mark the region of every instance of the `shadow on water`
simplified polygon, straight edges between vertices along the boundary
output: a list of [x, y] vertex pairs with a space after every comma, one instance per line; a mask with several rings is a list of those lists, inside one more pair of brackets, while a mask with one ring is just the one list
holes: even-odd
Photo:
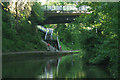
[[3, 78], [38, 78], [36, 79], [43, 78], [110, 78], [109, 74], [105, 69], [98, 66], [88, 65], [84, 65], [82, 62], [82, 60], [79, 55], [68, 55], [70, 56], [56, 57], [45, 57], [35, 56], [23, 57], [22, 55], [22, 58], [21, 58], [16, 57], [15, 59], [15, 56], [11, 58], [10, 56], [5, 57], [4, 55], [3, 59], [3, 63], [2, 68], [3, 66], [2, 73]]

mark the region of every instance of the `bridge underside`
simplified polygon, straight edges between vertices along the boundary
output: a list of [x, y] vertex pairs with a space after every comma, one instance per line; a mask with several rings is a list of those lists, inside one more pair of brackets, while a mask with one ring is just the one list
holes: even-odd
[[77, 16], [59, 16], [55, 17], [56, 16], [52, 17], [47, 17], [46, 20], [41, 23], [38, 24], [40, 25], [51, 24], [55, 24], [66, 23], [70, 23], [74, 21], [76, 17], [79, 17]]
[[[45, 25], [45, 24], [60, 24], [60, 23], [70, 23], [74, 21], [76, 17], [80, 16], [81, 14], [85, 14], [85, 13], [54, 13], [54, 12], [47, 12], [47, 13], [45, 13], [46, 20], [41, 23], [39, 23], [39, 25]], [[87, 13], [86, 14], [87, 14]]]
[[78, 16], [70, 17], [72, 16], [59, 16], [57, 17], [49, 17], [42, 23], [43, 25], [46, 24], [53, 24], [66, 23], [70, 23], [76, 19], [74, 18]]

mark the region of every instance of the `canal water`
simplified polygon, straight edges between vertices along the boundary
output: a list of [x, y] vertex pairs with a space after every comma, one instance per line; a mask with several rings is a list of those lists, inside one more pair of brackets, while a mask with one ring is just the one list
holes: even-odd
[[34, 78], [38, 79], [43, 78], [110, 78], [109, 72], [103, 67], [92, 65], [87, 65], [83, 64], [82, 58], [81, 56], [76, 54], [76, 55], [61, 56], [53, 57], [49, 57], [33, 56], [17, 55], [13, 57], [9, 56], [3, 56], [2, 71], [2, 77], [5, 78]]

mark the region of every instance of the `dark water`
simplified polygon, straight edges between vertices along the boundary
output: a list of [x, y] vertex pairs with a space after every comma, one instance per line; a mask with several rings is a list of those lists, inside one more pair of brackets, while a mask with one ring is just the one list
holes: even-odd
[[30, 55], [32, 56], [19, 55], [13, 56], [15, 57], [8, 55], [10, 56], [3, 56], [3, 62], [2, 66], [3, 66], [2, 70], [2, 74], [3, 78], [38, 78], [36, 79], [43, 78], [110, 78], [109, 74], [106, 70], [105, 68], [97, 66], [89, 65], [83, 65], [82, 59], [80, 55], [72, 55], [60, 57], [48, 57], [34, 56]]

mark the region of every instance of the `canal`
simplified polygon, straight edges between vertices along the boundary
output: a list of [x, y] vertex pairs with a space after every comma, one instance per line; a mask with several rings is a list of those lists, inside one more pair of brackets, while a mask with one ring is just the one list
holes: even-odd
[[3, 56], [2, 71], [2, 77], [5, 78], [34, 78], [38, 79], [43, 78], [110, 78], [109, 72], [104, 68], [105, 67], [93, 65], [83, 64], [82, 57], [78, 54], [63, 56], [58, 56], [52, 57], [54, 56], [49, 57], [41, 56], [43, 57], [36, 55], [38, 56], [34, 56], [30, 55], [29, 56], [23, 55], [21, 57], [20, 53], [19, 55], [14, 55], [14, 57], [10, 55], [7, 55]]

